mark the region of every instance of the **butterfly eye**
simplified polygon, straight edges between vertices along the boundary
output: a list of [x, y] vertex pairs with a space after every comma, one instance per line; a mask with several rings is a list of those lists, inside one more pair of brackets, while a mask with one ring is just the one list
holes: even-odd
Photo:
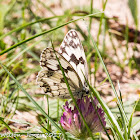
[[85, 94], [89, 94], [89, 90], [85, 92], [87, 93]]
[[89, 94], [89, 90], [87, 86], [86, 85], [83, 89], [83, 93]]

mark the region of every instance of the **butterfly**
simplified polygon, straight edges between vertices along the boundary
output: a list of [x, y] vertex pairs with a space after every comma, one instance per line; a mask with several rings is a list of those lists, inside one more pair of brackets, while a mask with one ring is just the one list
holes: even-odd
[[[66, 35], [60, 47], [58, 53], [56, 50], [55, 53], [53, 48], [46, 47], [41, 54], [40, 63], [40, 65], [42, 69], [38, 74], [37, 78], [37, 82], [39, 85], [44, 91], [44, 92], [52, 97], [64, 98], [65, 99], [70, 98], [70, 95], [61, 70], [59, 63], [60, 62], [61, 65], [63, 69], [68, 82], [71, 90], [75, 98], [80, 98], [84, 96], [89, 93], [89, 90], [87, 85], [86, 80], [88, 80], [88, 69], [87, 62], [83, 47], [77, 33], [74, 29], [71, 29]], [[59, 58], [59, 62], [58, 61]]]

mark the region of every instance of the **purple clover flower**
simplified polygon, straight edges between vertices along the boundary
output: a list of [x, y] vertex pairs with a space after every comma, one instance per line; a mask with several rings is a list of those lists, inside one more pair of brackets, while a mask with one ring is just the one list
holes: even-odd
[[[103, 132], [104, 132], [104, 130], [102, 126], [103, 123], [104, 127], [107, 125], [106, 124], [106, 123], [103, 110], [101, 110], [103, 109], [98, 107], [98, 100], [95, 98], [93, 101], [93, 103], [92, 102], [90, 99], [91, 98], [86, 97], [86, 99], [82, 98], [77, 100], [77, 104], [88, 126], [92, 132], [92, 133]], [[61, 122], [62, 127], [67, 131], [73, 135], [78, 138], [84, 138], [89, 137], [89, 134], [79, 113], [76, 107], [74, 107], [73, 111], [69, 106], [68, 102], [66, 102], [64, 108], [65, 111], [61, 117], [60, 124]], [[98, 115], [101, 116], [100, 117], [100, 119], [99, 119]], [[101, 119], [102, 123], [102, 124], [101, 124], [100, 120]], [[95, 105], [96, 109], [95, 111], [95, 109], [94, 107]], [[97, 115], [96, 111], [99, 113]], [[93, 105], [94, 102], [94, 105], [94, 106]]]

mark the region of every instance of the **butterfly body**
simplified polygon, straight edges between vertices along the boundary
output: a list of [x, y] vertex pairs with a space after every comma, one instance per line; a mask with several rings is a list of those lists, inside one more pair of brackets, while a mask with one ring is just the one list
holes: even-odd
[[71, 90], [73, 94], [76, 98], [80, 98], [85, 95], [88, 94], [89, 90], [85, 81], [85, 78], [88, 79], [88, 74], [87, 63], [83, 47], [75, 30], [70, 30], [65, 37], [62, 43], [58, 52], [54, 52], [53, 48], [47, 48], [42, 52], [41, 57], [40, 64], [42, 68], [42, 69], [39, 73], [37, 79], [38, 84], [43, 88], [44, 92], [51, 96], [52, 97], [66, 98], [70, 98], [70, 95], [61, 70], [60, 67], [59, 63], [56, 57], [57, 56], [60, 62], [63, 69]]

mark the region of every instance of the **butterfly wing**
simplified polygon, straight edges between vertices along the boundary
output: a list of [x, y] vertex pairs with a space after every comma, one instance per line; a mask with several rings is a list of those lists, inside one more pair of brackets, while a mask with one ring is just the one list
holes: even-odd
[[65, 83], [63, 75], [61, 70], [57, 59], [56, 56], [56, 54], [58, 58], [64, 71], [66, 77], [70, 86], [71, 91], [73, 92], [74, 96], [79, 96], [80, 91], [82, 91], [83, 87], [82, 83], [78, 75], [74, 69], [73, 68], [71, 64], [59, 53], [55, 51], [55, 54], [54, 51], [52, 48], [47, 48], [42, 52], [41, 57], [40, 64], [42, 68], [42, 69], [39, 73], [37, 77], [37, 81], [41, 88], [42, 87], [44, 91], [44, 92], [48, 94], [53, 97], [59, 96], [57, 97], [62, 98], [69, 98], [70, 96], [67, 87], [66, 83]]
[[72, 29], [72, 30], [69, 31], [66, 35], [60, 47], [59, 52], [72, 66], [79, 76], [81, 80], [83, 85], [86, 85], [85, 78], [85, 76], [87, 80], [88, 78], [88, 70], [87, 61], [85, 55], [84, 50], [77, 33], [76, 31]]

